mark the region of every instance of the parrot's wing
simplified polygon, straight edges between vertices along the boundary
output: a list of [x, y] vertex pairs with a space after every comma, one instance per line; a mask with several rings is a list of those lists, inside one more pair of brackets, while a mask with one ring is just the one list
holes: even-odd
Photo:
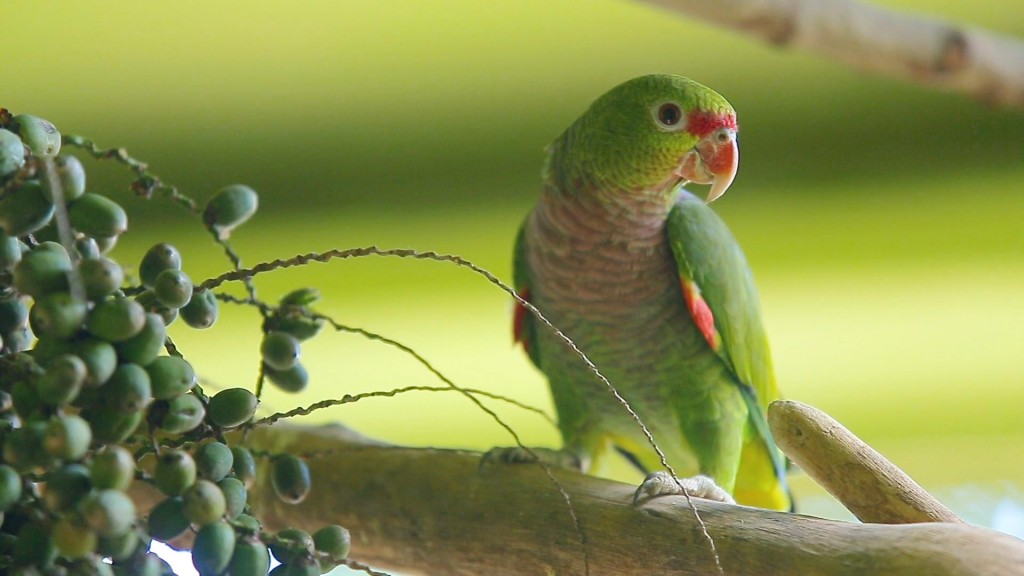
[[762, 322], [759, 302], [751, 271], [739, 245], [722, 220], [702, 201], [683, 190], [679, 199], [670, 212], [666, 225], [668, 238], [679, 269], [682, 294], [691, 317], [709, 345], [729, 370], [741, 392], [748, 409], [751, 427], [765, 449], [777, 476], [781, 479], [785, 473], [785, 460], [773, 441], [766, 419], [767, 404], [778, 397], [766, 334]]
[[[533, 363], [539, 367], [538, 347], [536, 343], [536, 320], [533, 314], [517, 300], [514, 307], [513, 326], [513, 333], [514, 341], [521, 344]], [[529, 302], [531, 293], [531, 277], [526, 258], [525, 233], [525, 223], [520, 227], [515, 244], [513, 266], [513, 277], [514, 289], [519, 297]]]

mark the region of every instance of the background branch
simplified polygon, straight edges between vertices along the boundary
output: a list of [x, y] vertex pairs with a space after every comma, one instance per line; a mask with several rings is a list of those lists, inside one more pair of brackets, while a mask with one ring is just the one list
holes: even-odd
[[978, 28], [949, 23], [924, 16], [899, 12], [853, 0], [644, 0], [680, 13], [739, 31], [778, 46], [799, 48], [838, 60], [857, 70], [888, 75], [928, 86], [965, 94], [986, 103], [1024, 109], [1024, 43], [1016, 39]]

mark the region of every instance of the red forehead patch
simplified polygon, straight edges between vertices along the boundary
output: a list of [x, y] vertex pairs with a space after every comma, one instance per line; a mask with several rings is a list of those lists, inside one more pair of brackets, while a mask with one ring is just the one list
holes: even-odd
[[699, 137], [703, 137], [709, 134], [716, 129], [723, 127], [730, 128], [734, 130], [738, 129], [735, 115], [696, 110], [689, 113], [687, 117], [687, 130], [691, 133]]

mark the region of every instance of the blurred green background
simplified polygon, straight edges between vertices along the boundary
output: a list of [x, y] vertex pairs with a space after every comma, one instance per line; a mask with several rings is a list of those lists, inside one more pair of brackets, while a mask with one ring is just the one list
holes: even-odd
[[[247, 264], [303, 252], [372, 244], [455, 252], [509, 279], [512, 236], [536, 196], [544, 147], [600, 93], [629, 77], [655, 71], [688, 75], [724, 93], [739, 111], [743, 163], [733, 189], [715, 205], [744, 246], [758, 279], [781, 385], [786, 395], [824, 409], [964, 513], [1015, 494], [1024, 476], [1024, 230], [1024, 114], [985, 107], [961, 97], [854, 72], [812, 55], [779, 50], [644, 4], [622, 0], [408, 1], [54, 2], [5, 1], [0, 106], [45, 117], [67, 133], [87, 134], [103, 146], [125, 146], [167, 180], [202, 202], [223, 184], [245, 182], [261, 193], [261, 213], [232, 238]], [[486, 389], [549, 408], [546, 383], [511, 343], [509, 298], [477, 276], [440, 263], [375, 258], [317, 265], [258, 278], [259, 294], [272, 301], [291, 288], [315, 284], [326, 294], [320, 309], [345, 323], [385, 334], [412, 346], [460, 385]], [[502, 429], [462, 397], [444, 392], [366, 401], [318, 413], [308, 421], [344, 421], [370, 435], [401, 443], [484, 449], [512, 442]], [[297, 398], [270, 391], [263, 406], [272, 411], [342, 394], [437, 382], [415, 362], [395, 350], [352, 335], [325, 334], [305, 346], [303, 358], [313, 375], [311, 388]], [[119, 194], [134, 220], [115, 257], [130, 264], [155, 241], [170, 240], [183, 249], [186, 271], [199, 280], [228, 268], [197, 222], [166, 201], [130, 198], [125, 169], [90, 161], [90, 189]], [[171, 334], [211, 387], [247, 385], [256, 378], [258, 317], [249, 310], [226, 310], [216, 329], [199, 333], [174, 325]], [[1024, 14], [1013, 0], [921, 1], [880, 2], [1024, 37]], [[529, 444], [556, 445], [556, 432], [539, 417], [490, 402]], [[793, 481], [809, 513], [826, 506], [806, 476]], [[632, 482], [638, 477], [615, 469], [609, 473]]]

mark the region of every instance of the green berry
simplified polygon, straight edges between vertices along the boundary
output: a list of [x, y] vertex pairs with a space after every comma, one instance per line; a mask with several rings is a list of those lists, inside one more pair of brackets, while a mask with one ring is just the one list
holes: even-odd
[[83, 236], [83, 237], [76, 239], [74, 246], [80, 257], [84, 260], [96, 259], [102, 256], [101, 250], [97, 242], [94, 238]]
[[29, 471], [37, 467], [43, 466], [49, 463], [49, 458], [43, 448], [43, 440], [46, 429], [46, 422], [41, 420], [31, 420], [21, 427], [10, 431], [3, 437], [3, 460], [19, 471]]
[[52, 359], [38, 383], [37, 392], [40, 400], [47, 404], [55, 406], [63, 406], [72, 402], [79, 395], [87, 376], [87, 366], [79, 357], [72, 354], [61, 354]]
[[43, 502], [47, 509], [53, 512], [60, 512], [76, 508], [90, 493], [93, 486], [88, 468], [78, 463], [71, 463], [55, 470], [48, 475], [43, 494]]
[[97, 387], [107, 382], [117, 367], [117, 355], [114, 347], [109, 342], [92, 338], [86, 338], [75, 342], [72, 347], [73, 353], [83, 361], [87, 367], [87, 374], [85, 382], [86, 387]]
[[263, 361], [267, 366], [276, 371], [283, 371], [291, 369], [297, 363], [300, 356], [300, 342], [293, 336], [283, 332], [268, 332], [264, 336], [260, 349]]
[[203, 329], [211, 327], [216, 321], [218, 314], [218, 304], [216, 299], [211, 291], [203, 289], [196, 289], [188, 303], [180, 309], [181, 315], [186, 324], [195, 329]]
[[284, 502], [291, 504], [301, 503], [307, 496], [311, 488], [311, 478], [308, 466], [303, 460], [296, 456], [288, 454], [275, 457], [272, 463], [271, 474], [271, 482], [276, 495]]
[[53, 292], [37, 300], [31, 309], [29, 319], [32, 330], [39, 337], [47, 337], [59, 339], [68, 339], [77, 333], [82, 327], [86, 317], [87, 309], [85, 302], [75, 299], [67, 292]]
[[118, 290], [124, 281], [124, 273], [121, 267], [114, 261], [97, 254], [95, 258], [81, 261], [79, 265], [79, 271], [81, 275], [87, 298], [91, 301], [98, 301]]
[[13, 560], [16, 565], [26, 566], [30, 565], [41, 568], [50, 566], [56, 558], [57, 551], [48, 532], [48, 527], [41, 523], [35, 522], [30, 522], [21, 527], [17, 534], [17, 539], [12, 552]]
[[321, 293], [316, 288], [310, 287], [306, 287], [291, 291], [281, 298], [279, 302], [281, 306], [287, 306], [304, 307], [314, 303], [321, 299]]
[[41, 241], [36, 247], [30, 249], [34, 251], [48, 251], [68, 257], [68, 254], [64, 246], [58, 240], [49, 240], [45, 241]]
[[146, 324], [146, 313], [142, 306], [130, 298], [117, 297], [97, 304], [89, 314], [86, 322], [86, 326], [90, 332], [99, 338], [112, 342], [118, 342], [126, 340], [138, 334]]
[[43, 446], [47, 453], [56, 458], [67, 460], [79, 460], [85, 455], [89, 447], [92, 437], [91, 429], [88, 423], [78, 415], [67, 414], [55, 417], [47, 425]]
[[42, 337], [37, 341], [35, 346], [30, 353], [40, 367], [48, 367], [53, 360], [61, 355], [75, 353], [76, 341], [54, 338]]
[[22, 257], [21, 261], [14, 267], [14, 286], [21, 294], [39, 298], [49, 293], [60, 291], [66, 291], [68, 287], [68, 273], [72, 268], [70, 259], [66, 252], [45, 249], [41, 250], [37, 248]]
[[182, 394], [171, 399], [159, 401], [150, 411], [151, 417], [157, 412], [154, 423], [162, 430], [170, 434], [181, 434], [191, 431], [200, 425], [206, 413], [203, 403], [193, 394]]
[[285, 370], [278, 370], [268, 367], [265, 368], [265, 373], [272, 383], [282, 390], [287, 392], [296, 393], [305, 389], [308, 384], [309, 378], [308, 372], [301, 363], [296, 362], [293, 366]]
[[134, 479], [136, 467], [135, 459], [128, 450], [121, 446], [116, 445], [108, 445], [93, 455], [90, 468], [93, 485], [99, 489], [127, 490]]
[[210, 442], [200, 446], [195, 450], [194, 457], [199, 477], [215, 483], [223, 479], [232, 470], [233, 456], [229, 447], [221, 442]]
[[28, 319], [29, 310], [24, 298], [11, 298], [7, 299], [0, 299], [0, 333], [7, 334], [26, 327]]
[[[14, 400], [6, 390], [0, 389], [0, 412], [5, 420], [9, 420], [11, 408], [14, 408]], [[7, 358], [10, 363], [8, 367], [12, 368], [19, 365], [34, 364], [31, 357], [26, 354], [16, 354], [9, 355]], [[5, 425], [0, 428], [0, 438], [9, 428]]]
[[231, 449], [233, 456], [232, 470], [236, 478], [240, 480], [246, 488], [251, 488], [255, 482], [256, 474], [256, 462], [250, 451], [243, 447], [239, 446], [232, 446]]
[[0, 231], [0, 270], [5, 270], [10, 269], [22, 259], [22, 252], [20, 242], [16, 236], [9, 236]]
[[204, 209], [203, 220], [207, 227], [221, 239], [227, 239], [232, 230], [244, 223], [255, 214], [258, 206], [258, 197], [255, 191], [244, 185], [237, 184], [224, 187], [211, 198]]
[[170, 496], [181, 495], [195, 483], [197, 474], [197, 468], [194, 459], [186, 452], [175, 449], [165, 449], [159, 454], [153, 476], [156, 487], [162, 492]]
[[86, 193], [68, 205], [68, 214], [72, 227], [88, 236], [95, 238], [115, 237], [125, 232], [128, 227], [128, 220], [127, 215], [123, 208], [115, 202], [104, 196], [92, 193]]
[[185, 516], [194, 524], [201, 526], [214, 522], [222, 518], [226, 511], [226, 502], [223, 493], [217, 485], [207, 480], [199, 479], [182, 494]]
[[142, 367], [132, 363], [126, 363], [118, 366], [104, 387], [104, 402], [108, 406], [124, 413], [134, 413], [144, 410], [153, 400], [149, 375]]
[[239, 530], [254, 536], [258, 534], [262, 530], [262, 526], [259, 520], [248, 514], [243, 513], [234, 518], [234, 523]]
[[20, 500], [22, 493], [22, 479], [20, 475], [15, 469], [8, 465], [0, 464], [0, 512], [5, 512], [11, 508], [11, 506]]
[[9, 125], [12, 130], [17, 132], [23, 142], [31, 150], [32, 154], [38, 157], [54, 157], [59, 153], [61, 146], [61, 135], [57, 128], [49, 121], [30, 114], [20, 114], [13, 117]]
[[32, 342], [32, 336], [28, 328], [21, 328], [2, 336], [2, 344], [8, 352], [13, 353], [22, 352], [28, 350]]
[[267, 329], [287, 333], [302, 341], [308, 340], [317, 334], [323, 326], [324, 321], [319, 318], [313, 318], [307, 315], [304, 308], [290, 307], [283, 307], [267, 319], [266, 325]]
[[97, 549], [98, 539], [96, 532], [86, 524], [83, 518], [75, 514], [66, 514], [57, 521], [53, 528], [52, 537], [53, 543], [60, 555], [70, 559], [76, 559], [83, 558], [93, 553]]
[[178, 537], [188, 529], [190, 523], [184, 514], [184, 501], [179, 497], [170, 497], [157, 504], [150, 512], [147, 522], [148, 533], [154, 538], [161, 541], [168, 541]]
[[315, 549], [314, 541], [311, 535], [307, 532], [301, 529], [295, 528], [286, 528], [278, 532], [270, 548], [275, 558], [284, 564], [288, 564], [299, 557], [312, 554]]
[[338, 525], [331, 525], [320, 528], [312, 535], [316, 550], [326, 554], [331, 560], [338, 561], [344, 560], [348, 555], [351, 544], [351, 539], [349, 531], [343, 527]]
[[304, 341], [316, 335], [322, 327], [324, 321], [319, 318], [314, 318], [309, 315], [308, 305], [313, 303], [320, 299], [320, 294], [315, 288], [304, 288], [293, 291], [281, 298], [279, 307], [267, 320], [265, 328], [269, 331], [280, 331], [290, 334], [299, 340]]
[[173, 309], [178, 309], [186, 305], [192, 297], [193, 287], [191, 279], [182, 270], [163, 270], [154, 281], [153, 291], [158, 300], [167, 307]]
[[132, 435], [142, 422], [144, 411], [126, 412], [116, 407], [100, 405], [87, 407], [79, 414], [89, 422], [92, 429], [94, 439], [98, 442], [110, 444], [123, 442]]
[[245, 388], [228, 388], [217, 393], [210, 400], [208, 408], [208, 416], [213, 423], [223, 428], [231, 428], [236, 427], [248, 421], [254, 416], [258, 401], [254, 394]]
[[0, 197], [0, 226], [6, 235], [15, 237], [22, 236], [38, 231], [46, 225], [52, 218], [55, 210], [54, 206], [47, 198], [40, 183], [35, 180], [29, 180]]
[[20, 138], [14, 133], [8, 130], [0, 129], [0, 178], [6, 177], [12, 174], [24, 165], [25, 159], [25, 148]]
[[[63, 197], [65, 202], [70, 202], [82, 196], [85, 191], [85, 171], [83, 166], [76, 156], [63, 154], [55, 158], [56, 171], [61, 185]], [[49, 200], [53, 201], [52, 195], [49, 195]]]
[[246, 537], [237, 540], [226, 574], [230, 576], [245, 576], [255, 574], [263, 575], [268, 573], [270, 566], [270, 559], [267, 547], [256, 538]]
[[131, 528], [136, 518], [136, 511], [133, 502], [124, 492], [109, 489], [96, 491], [85, 499], [81, 507], [81, 512], [88, 526], [95, 530], [98, 535], [105, 537], [109, 537], [122, 534]]
[[185, 393], [192, 389], [196, 382], [196, 377], [193, 368], [185, 359], [178, 356], [161, 356], [149, 363], [146, 367], [152, 387], [153, 396], [158, 399], [169, 399]]
[[241, 481], [233, 477], [226, 477], [216, 483], [224, 494], [226, 505], [226, 518], [233, 519], [243, 512], [247, 503], [247, 497], [248, 493], [246, 488]]
[[166, 339], [166, 326], [161, 316], [153, 313], [147, 313], [143, 329], [133, 337], [115, 344], [115, 349], [122, 360], [126, 362], [132, 362], [141, 366], [147, 366], [156, 360], [163, 349]]
[[144, 286], [152, 287], [158, 275], [165, 270], [180, 270], [182, 263], [181, 256], [178, 250], [172, 245], [165, 243], [160, 243], [151, 247], [142, 258], [139, 267], [139, 274]]
[[11, 390], [10, 394], [14, 409], [19, 417], [27, 420], [31, 419], [44, 418], [46, 414], [46, 408], [43, 404], [38, 394], [38, 388], [34, 386], [27, 380], [17, 380]]
[[227, 568], [232, 556], [236, 541], [236, 534], [233, 527], [224, 521], [215, 521], [202, 526], [196, 536], [192, 551], [192, 561], [197, 570], [202, 574], [219, 574]]

